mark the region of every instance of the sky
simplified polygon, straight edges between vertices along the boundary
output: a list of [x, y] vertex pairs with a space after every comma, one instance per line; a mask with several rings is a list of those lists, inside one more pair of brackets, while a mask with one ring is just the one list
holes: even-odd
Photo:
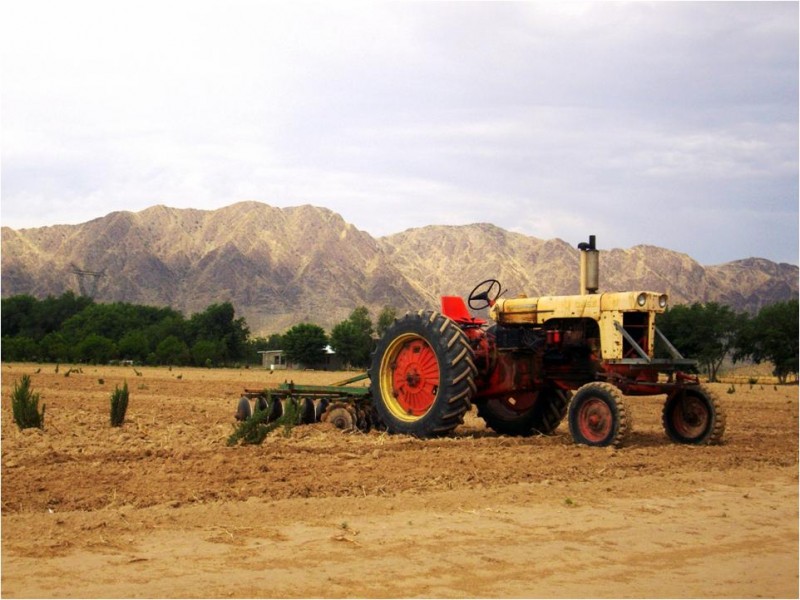
[[249, 199], [280, 207], [308, 204], [329, 208], [376, 238], [415, 227], [483, 222], [542, 239], [560, 238], [574, 245], [595, 234], [600, 249], [649, 244], [685, 252], [706, 266], [753, 256], [798, 264], [798, 2], [326, 2], [6, 0], [0, 4], [0, 221], [14, 229], [88, 221], [118, 210], [138, 211], [154, 205], [211, 210]]

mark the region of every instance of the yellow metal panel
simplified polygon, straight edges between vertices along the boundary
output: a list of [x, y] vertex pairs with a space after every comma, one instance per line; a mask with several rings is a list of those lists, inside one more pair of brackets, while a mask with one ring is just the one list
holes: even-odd
[[595, 320], [599, 319], [600, 309], [600, 295], [577, 295], [575, 296], [549, 296], [540, 298], [538, 306], [540, 319], [544, 321], [555, 318], [587, 318]]
[[600, 309], [600, 295], [548, 296], [536, 298], [499, 299], [492, 309], [491, 316], [497, 323], [508, 324], [541, 324], [551, 319], [558, 318], [589, 318], [595, 320], [599, 319]]
[[513, 299], [499, 299], [490, 311], [491, 318], [497, 322], [503, 324], [538, 324], [537, 315], [537, 307], [539, 298], [517, 298]]
[[[601, 307], [602, 311], [610, 310], [623, 311], [635, 311], [640, 312], [653, 311], [659, 313], [663, 313], [664, 309], [659, 306], [659, 298], [662, 294], [656, 292], [640, 291], [622, 292], [606, 293], [602, 294]], [[645, 295], [645, 303], [643, 306], [638, 304], [636, 299], [641, 295]]]
[[645, 350], [650, 357], [654, 357], [655, 347], [655, 339], [656, 335], [655, 330], [656, 327], [655, 322], [655, 316], [651, 314], [649, 320], [648, 346]]
[[599, 322], [601, 342], [601, 351], [603, 360], [620, 359], [623, 357], [623, 338], [619, 331], [616, 329], [615, 322], [622, 324], [622, 311], [603, 311]]

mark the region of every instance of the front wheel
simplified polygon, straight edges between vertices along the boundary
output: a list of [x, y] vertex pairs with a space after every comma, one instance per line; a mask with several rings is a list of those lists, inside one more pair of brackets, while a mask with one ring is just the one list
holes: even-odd
[[474, 378], [477, 371], [472, 359], [472, 352], [465, 334], [451, 319], [435, 311], [422, 311], [416, 314], [409, 313], [390, 326], [379, 342], [374, 354], [369, 374], [371, 382], [370, 391], [374, 408], [379, 418], [389, 432], [410, 434], [419, 437], [428, 437], [447, 433], [463, 422], [464, 414], [469, 410], [475, 390]]
[[570, 404], [568, 417], [570, 433], [576, 443], [592, 446], [618, 446], [622, 444], [631, 428], [630, 418], [619, 389], [611, 384], [599, 382], [593, 382], [580, 387], [575, 393]]
[[702, 386], [682, 389], [672, 393], [665, 402], [662, 414], [662, 423], [669, 438], [673, 441], [678, 443], [700, 445], [707, 445], [719, 443], [725, 430], [726, 415], [720, 399], [710, 390]]

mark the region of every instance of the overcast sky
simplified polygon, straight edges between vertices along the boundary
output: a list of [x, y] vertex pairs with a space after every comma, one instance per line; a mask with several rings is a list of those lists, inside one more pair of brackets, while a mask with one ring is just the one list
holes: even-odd
[[753, 256], [798, 264], [798, 6], [797, 2], [524, 3], [186, 2], [5, 0], [0, 15], [2, 58], [2, 224], [17, 228], [87, 221], [117, 210], [141, 210], [153, 205], [214, 209], [247, 199], [282, 207], [309, 204], [327, 207], [376, 237], [426, 225], [486, 222], [539, 238], [561, 238], [574, 245], [595, 233], [601, 248], [651, 244], [685, 252], [707, 265]]

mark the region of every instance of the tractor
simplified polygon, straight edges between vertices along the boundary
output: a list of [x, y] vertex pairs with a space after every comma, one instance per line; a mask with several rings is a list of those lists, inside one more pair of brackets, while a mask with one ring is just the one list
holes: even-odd
[[[390, 432], [408, 434], [423, 438], [447, 434], [460, 425], [473, 404], [488, 427], [501, 434], [515, 435], [552, 434], [567, 415], [570, 434], [576, 443], [592, 446], [620, 446], [632, 430], [626, 396], [666, 395], [661, 418], [666, 434], [673, 442], [698, 445], [719, 443], [725, 430], [725, 413], [719, 398], [691, 373], [697, 362], [685, 359], [656, 327], [656, 316], [666, 310], [668, 294], [649, 291], [599, 293], [599, 256], [594, 235], [587, 242], [579, 244], [580, 290], [579, 295], [506, 298], [500, 283], [494, 278], [478, 283], [465, 301], [459, 296], [441, 297], [441, 311], [425, 310], [396, 319], [379, 341], [369, 370], [371, 403], [377, 421]], [[660, 339], [671, 358], [655, 358], [656, 339]], [[468, 308], [477, 312], [488, 308], [492, 323], [472, 315]]]

